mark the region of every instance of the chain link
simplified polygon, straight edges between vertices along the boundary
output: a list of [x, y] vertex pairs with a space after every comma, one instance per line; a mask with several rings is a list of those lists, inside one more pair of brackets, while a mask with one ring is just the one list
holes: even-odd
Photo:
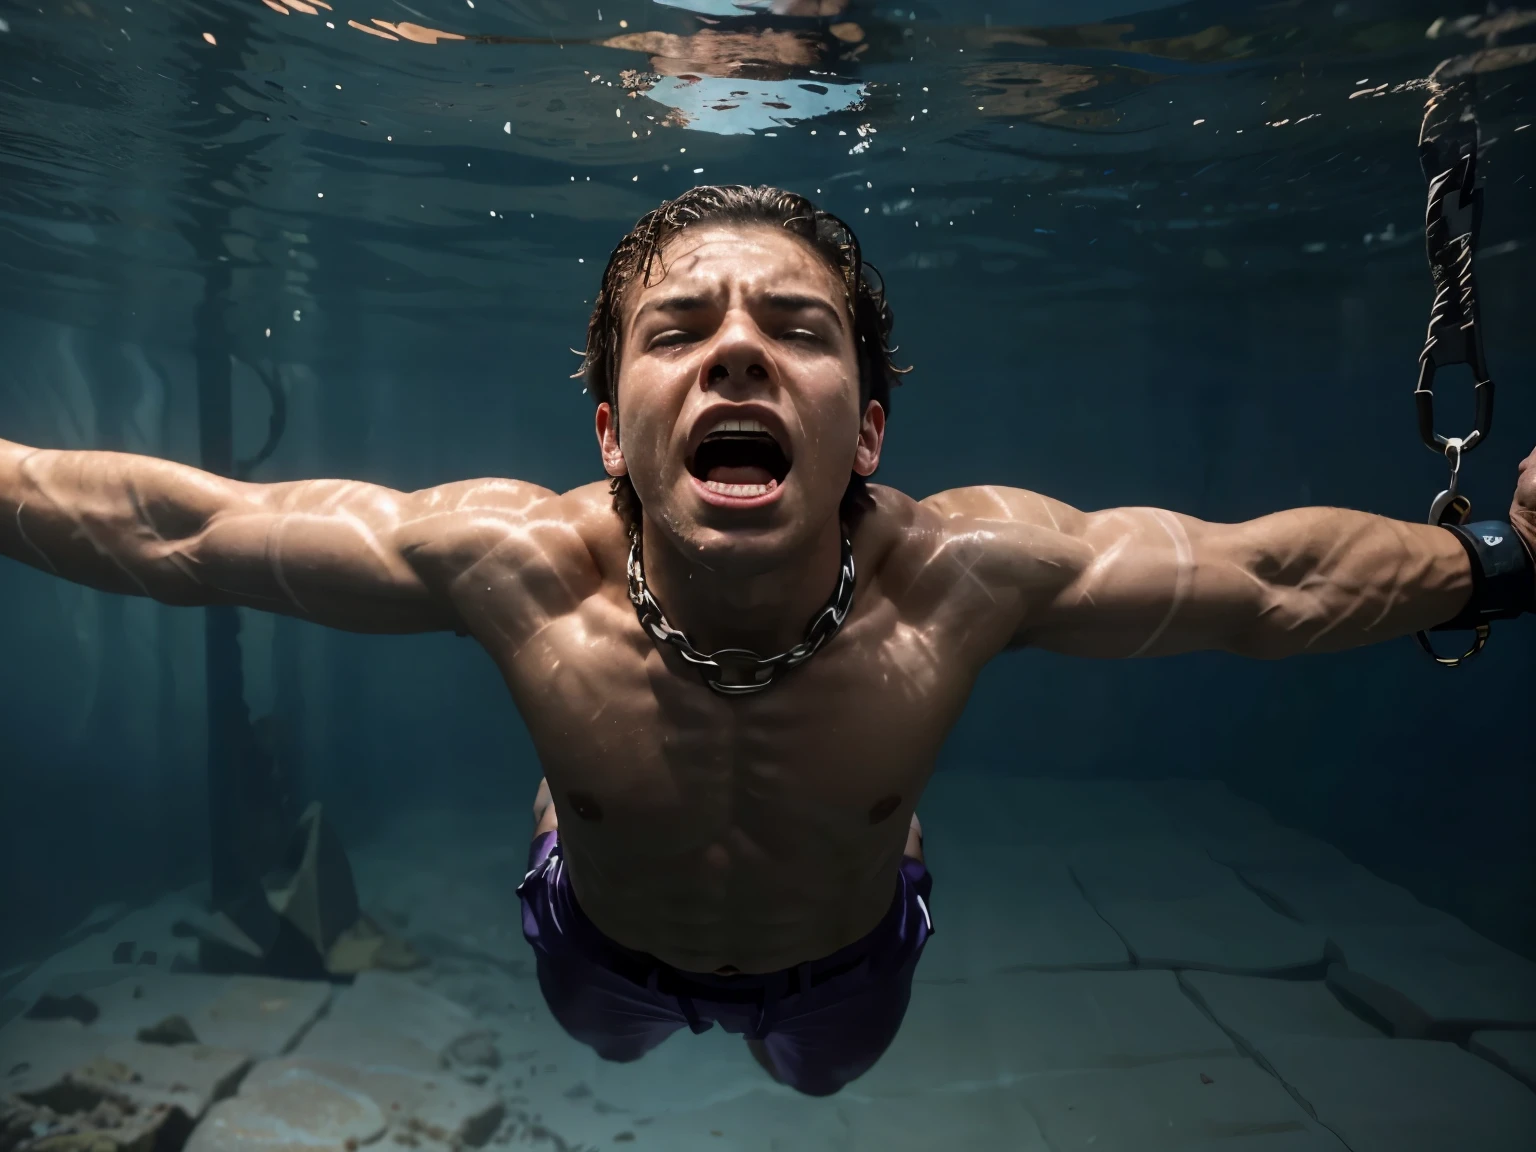
[[[670, 625], [645, 582], [640, 534], [634, 533], [628, 560], [628, 594], [641, 625], [657, 642], [672, 646], [683, 660], [697, 668], [708, 687], [721, 696], [749, 695], [770, 687], [779, 671], [791, 669], [805, 662], [841, 629], [852, 604], [857, 579], [849, 534], [843, 533], [839, 582], [830, 600], [810, 622], [804, 639], [782, 653], [767, 658], [744, 648], [727, 648], [708, 653], [699, 652], [682, 631]], [[750, 680], [726, 682], [722, 660], [737, 666], [745, 665]]]

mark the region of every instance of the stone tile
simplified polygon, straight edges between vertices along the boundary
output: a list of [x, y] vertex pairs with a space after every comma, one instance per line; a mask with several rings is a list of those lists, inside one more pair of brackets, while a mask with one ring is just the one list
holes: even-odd
[[[114, 906], [97, 910], [66, 938], [72, 942], [40, 964], [6, 993], [6, 997], [30, 1004], [45, 992], [66, 995], [98, 988], [132, 974], [196, 969], [197, 957], [196, 941], [175, 934], [174, 924], [187, 916], [201, 914], [201, 885], [166, 895], [153, 904], [124, 913]], [[123, 964], [114, 959], [121, 945], [131, 945], [132, 962]]]
[[652, 1117], [614, 1117], [570, 1122], [556, 1130], [568, 1145], [628, 1148], [641, 1152], [881, 1152], [1054, 1152], [1040, 1136], [1033, 1118], [1012, 1089], [993, 1085], [958, 1094], [874, 1099], [843, 1093], [826, 1101], [799, 1097], [771, 1084], [727, 1100], [709, 1103], [695, 1109]]
[[1469, 1050], [1520, 1080], [1532, 1089], [1536, 1089], [1536, 1031], [1485, 1030], [1474, 1033], [1470, 1039]]
[[73, 1020], [38, 1021], [21, 1018], [0, 1029], [0, 1095], [36, 1090], [61, 1078], [77, 1067], [90, 1061], [111, 1040]]
[[1029, 969], [1129, 967], [1130, 959], [1122, 941], [1081, 894], [1059, 849], [1038, 845], [939, 844], [928, 849], [927, 856], [936, 880], [931, 906], [936, 932], [927, 945], [917, 973], [919, 982], [974, 980], [1001, 972]]
[[[214, 1102], [232, 1093], [252, 1061], [245, 1053], [195, 1044], [168, 1046], [86, 1036], [90, 1042], [60, 1069], [53, 1062], [64, 1053], [41, 1045], [25, 1049], [30, 1058], [9, 1065], [12, 1070], [29, 1063], [27, 1070], [0, 1080], [6, 1092], [36, 1091], [67, 1076], [109, 1083], [133, 1096], [140, 1089], [177, 1094], [184, 1109], [195, 1119]], [[41, 1027], [63, 1028], [68, 1026], [49, 1022]], [[54, 1074], [41, 1075], [46, 1068]]]
[[1428, 924], [1446, 920], [1446, 914], [1423, 904], [1407, 890], [1384, 880], [1361, 866], [1345, 861], [1321, 870], [1311, 868], [1252, 865], [1237, 869], [1244, 880], [1290, 917], [1328, 929], [1364, 924]]
[[1497, 945], [1448, 916], [1420, 924], [1359, 925], [1329, 928], [1330, 951], [1340, 962], [1329, 965], [1327, 979], [1333, 988], [1377, 1013], [1397, 1037], [1460, 1038], [1484, 1026], [1536, 1028], [1536, 964]]
[[879, 1064], [857, 1083], [859, 1094], [889, 1096], [937, 1090], [963, 1091], [967, 1087], [1047, 1073], [1124, 1067], [1179, 1058], [1224, 1058], [1238, 1055], [1232, 1041], [1184, 995], [1171, 971], [1028, 973], [994, 977], [978, 983], [916, 987], [902, 1031]]
[[354, 1152], [360, 1146], [375, 1141], [387, 1130], [387, 1116], [368, 1095], [302, 1068], [292, 1068], [282, 1076], [246, 1090], [214, 1106], [193, 1132], [184, 1152]]
[[1245, 1058], [1231, 1057], [1153, 1062], [1118, 1069], [1024, 1078], [1010, 1086], [1033, 1116], [1050, 1150], [1091, 1149], [1095, 1152], [1355, 1152], [1307, 1114], [1276, 1079]]
[[329, 1012], [304, 1037], [293, 1054], [362, 1067], [390, 1066], [429, 1073], [443, 1070], [449, 1048], [460, 1039], [481, 1029], [474, 1017], [465, 1009], [405, 975], [367, 971], [336, 996]]
[[[140, 1033], [174, 1016], [186, 1021], [198, 1043], [261, 1057], [279, 1055], [313, 1022], [331, 999], [330, 984], [279, 980], [261, 977], [222, 976], [149, 970], [125, 976], [119, 971], [112, 982], [78, 993], [96, 1012], [83, 1031], [97, 1038], [136, 1039]], [[48, 1022], [17, 1019], [0, 1032], [0, 1037], [21, 1026]]]
[[182, 1089], [155, 1089], [107, 1076], [89, 1077], [81, 1075], [50, 1085], [28, 1095], [0, 1097], [0, 1130], [8, 1148], [20, 1146], [59, 1152], [76, 1150], [141, 1152], [156, 1149], [181, 1149], [193, 1127], [196, 1101]]
[[1231, 869], [1217, 863], [1202, 849], [1188, 841], [1159, 839], [1097, 842], [1076, 847], [1069, 858], [1072, 872], [1098, 913], [1117, 931], [1141, 966], [1203, 969], [1241, 973], [1276, 973], [1322, 967], [1325, 938], [1321, 930], [1298, 923], [1272, 909], [1240, 882]]
[[1329, 937], [1329, 983], [1379, 1016], [1397, 1037], [1459, 1038], [1479, 1026], [1536, 1027], [1536, 964], [1483, 938], [1455, 918], [1419, 902], [1411, 893], [1350, 862], [1317, 872], [1302, 866], [1280, 867], [1273, 862], [1240, 868], [1243, 878], [1284, 912], [1324, 929]]
[[[1192, 1060], [1174, 1059], [1090, 1071], [1002, 1075], [971, 1083], [932, 1082], [927, 1088], [889, 1095], [865, 1078], [826, 1101], [798, 1097], [774, 1085], [660, 1115], [543, 1116], [545, 1123], [569, 1145], [631, 1146], [639, 1152], [766, 1152], [785, 1149], [807, 1152], [1049, 1152], [1078, 1148], [1114, 1152], [1346, 1152], [1336, 1138], [1307, 1115], [1275, 1079], [1234, 1054]], [[613, 1144], [621, 1132], [634, 1138]]]
[[847, 1125], [847, 1135], [829, 1147], [840, 1152], [930, 1152], [940, 1149], [964, 1152], [1005, 1149], [1009, 1152], [1055, 1152], [1040, 1133], [1039, 1125], [1022, 1096], [1005, 1083], [949, 1094], [926, 1093], [896, 1099], [856, 1097], [841, 1109]]
[[1186, 993], [1247, 1049], [1262, 1053], [1266, 1042], [1278, 1037], [1307, 1036], [1353, 1039], [1382, 1038], [1382, 1032], [1346, 1008], [1322, 981], [1260, 978], [1208, 972], [1186, 971], [1177, 976]]
[[1356, 866], [1339, 849], [1316, 837], [1296, 829], [1279, 825], [1264, 827], [1243, 826], [1224, 832], [1210, 829], [1200, 837], [1200, 842], [1214, 860], [1245, 873], [1261, 870], [1327, 876]]
[[92, 990], [85, 994], [102, 1012], [91, 1027], [106, 1034], [132, 1037], [174, 1015], [185, 1019], [199, 1042], [265, 1057], [281, 1054], [310, 1026], [330, 1001], [333, 987], [327, 983], [292, 981], [250, 976], [215, 976], [196, 973], [169, 974], [150, 971]]
[[1465, 1149], [1481, 1152], [1527, 1152], [1536, 1145], [1536, 1093], [1485, 1061], [1450, 1043], [1392, 1039], [1358, 1040], [1292, 1037], [1273, 1040], [1264, 1053], [1281, 1077], [1312, 1110], [1320, 1122], [1336, 1133], [1353, 1152], [1444, 1152]]
[[49, 1138], [124, 1148], [178, 1147], [199, 1117], [216, 1101], [230, 1095], [251, 1062], [246, 1054], [194, 1044], [157, 1045], [106, 1036], [73, 1020], [39, 1021], [23, 1019], [0, 1031], [0, 1112], [11, 1111], [10, 1125], [45, 1130]]
[[443, 1075], [431, 1075], [382, 1066], [359, 1067], [300, 1057], [286, 1057], [263, 1063], [251, 1072], [241, 1091], [261, 1095], [297, 1079], [311, 1078], [332, 1084], [348, 1092], [361, 1092], [375, 1102], [393, 1130], [457, 1147], [481, 1147], [495, 1131], [505, 1112], [495, 1092]]

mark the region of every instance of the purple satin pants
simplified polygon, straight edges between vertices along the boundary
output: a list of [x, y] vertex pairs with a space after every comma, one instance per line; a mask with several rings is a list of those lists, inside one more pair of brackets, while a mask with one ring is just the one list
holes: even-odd
[[529, 870], [519, 887], [524, 933], [535, 951], [539, 984], [553, 1016], [571, 1036], [611, 1061], [633, 1061], [685, 1026], [699, 1034], [719, 1023], [725, 1030], [761, 1041], [778, 1079], [803, 1093], [828, 1096], [870, 1069], [893, 1041], [907, 1009], [915, 967], [933, 927], [927, 904], [933, 881], [921, 861], [904, 857], [889, 912], [868, 936], [828, 956], [774, 973], [724, 976], [683, 971], [606, 938], [580, 910], [568, 880], [556, 831], [537, 836], [530, 851]]

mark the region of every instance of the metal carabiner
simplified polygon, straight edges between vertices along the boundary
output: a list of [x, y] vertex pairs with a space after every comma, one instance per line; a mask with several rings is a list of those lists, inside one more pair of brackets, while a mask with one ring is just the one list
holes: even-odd
[[[1450, 464], [1450, 477], [1447, 488], [1438, 494], [1431, 503], [1428, 520], [1431, 525], [1442, 526], [1449, 523], [1462, 524], [1467, 522], [1471, 512], [1471, 500], [1459, 491], [1459, 475], [1463, 454], [1470, 446], [1459, 437], [1445, 438], [1444, 453]], [[1449, 657], [1438, 654], [1423, 630], [1414, 635], [1422, 649], [1439, 665], [1450, 668], [1457, 667], [1482, 651], [1490, 636], [1490, 627], [1486, 623], [1475, 625], [1472, 645], [1459, 656]]]
[[[1420, 359], [1420, 375], [1414, 394], [1421, 440], [1432, 451], [1444, 454], [1454, 440], [1459, 446], [1459, 451], [1469, 451], [1482, 442], [1490, 432], [1493, 412], [1494, 385], [1478, 363], [1467, 362], [1474, 375], [1474, 392], [1475, 412], [1473, 429], [1464, 437], [1449, 437], [1435, 432], [1434, 383], [1437, 367], [1433, 354], [1437, 339], [1432, 333]], [[1476, 359], [1482, 359], [1479, 351]]]
[[1459, 475], [1463, 454], [1469, 446], [1460, 438], [1445, 438], [1444, 454], [1450, 465], [1450, 476], [1447, 488], [1435, 496], [1431, 504], [1428, 516], [1428, 524], [1439, 526], [1449, 523], [1464, 523], [1470, 514], [1471, 508], [1470, 500], [1459, 492]]

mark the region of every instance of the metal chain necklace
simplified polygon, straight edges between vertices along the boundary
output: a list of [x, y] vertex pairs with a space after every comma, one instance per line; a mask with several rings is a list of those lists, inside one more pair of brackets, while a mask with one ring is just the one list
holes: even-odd
[[[639, 531], [633, 533], [628, 562], [628, 593], [642, 627], [658, 642], [670, 644], [685, 661], [697, 668], [708, 687], [718, 695], [731, 696], [753, 694], [769, 687], [778, 673], [804, 663], [840, 630], [852, 605], [856, 576], [850, 537], [843, 532], [839, 580], [830, 600], [812, 619], [802, 642], [770, 658], [744, 648], [724, 648], [708, 654], [698, 651], [681, 631], [671, 626], [645, 583]], [[741, 682], [726, 682], [722, 659], [737, 667], [745, 666], [749, 678]]]

